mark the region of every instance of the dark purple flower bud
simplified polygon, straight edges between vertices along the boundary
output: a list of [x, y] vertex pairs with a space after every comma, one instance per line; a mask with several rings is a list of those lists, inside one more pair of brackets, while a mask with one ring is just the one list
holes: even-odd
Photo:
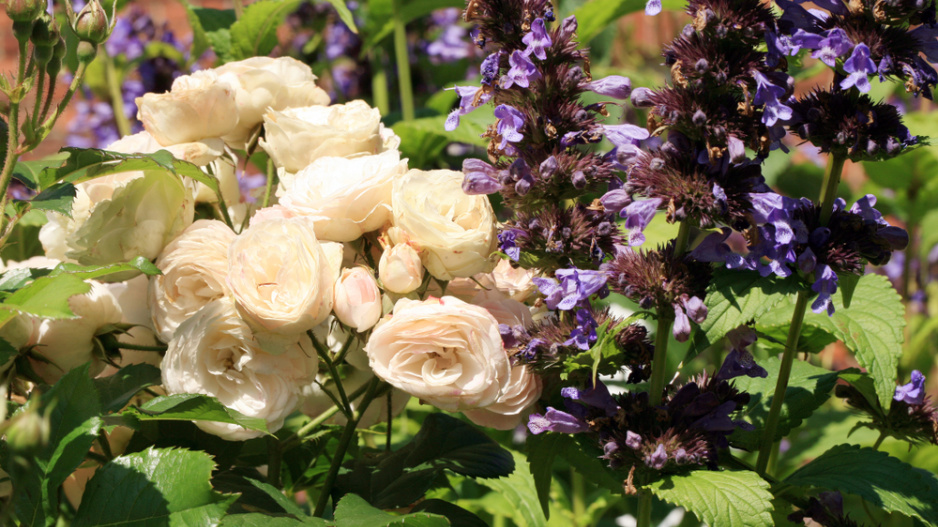
[[561, 395], [566, 398], [578, 401], [591, 407], [603, 410], [607, 416], [616, 415], [619, 406], [609, 392], [607, 387], [601, 382], [597, 382], [595, 386], [587, 389], [581, 390], [575, 387], [566, 387], [561, 389]]
[[626, 446], [634, 450], [638, 450], [641, 446], [642, 440], [640, 435], [634, 432], [630, 431], [626, 431], [626, 437], [625, 442]]
[[578, 23], [575, 16], [571, 15], [562, 21], [561, 26], [559, 33], [559, 37], [563, 40], [567, 40], [573, 38], [577, 30]]
[[532, 434], [537, 435], [546, 431], [573, 434], [589, 431], [589, 425], [585, 422], [565, 412], [549, 407], [544, 415], [536, 414], [531, 414], [529, 418], [528, 428]]
[[505, 149], [509, 142], [519, 142], [525, 138], [520, 132], [525, 123], [524, 115], [519, 111], [513, 107], [503, 104], [495, 108], [494, 115], [498, 120], [497, 131], [502, 138], [499, 149]]
[[608, 191], [600, 200], [603, 206], [607, 211], [618, 214], [619, 213], [632, 202], [632, 197], [622, 188]]
[[831, 232], [829, 228], [824, 227], [820, 227], [812, 231], [809, 238], [809, 243], [815, 247], [819, 247], [826, 243], [830, 236]]
[[559, 164], [557, 160], [554, 156], [550, 156], [544, 161], [540, 165], [539, 169], [540, 175], [542, 179], [548, 179], [552, 177], [559, 169]]
[[645, 241], [643, 231], [651, 221], [662, 202], [662, 198], [655, 198], [641, 201], [634, 201], [621, 211], [620, 215], [626, 219], [625, 226], [629, 231], [629, 245], [633, 247], [640, 245]]
[[612, 75], [584, 84], [583, 88], [601, 95], [618, 99], [628, 99], [632, 91], [631, 86], [631, 82], [629, 78], [617, 75]]
[[523, 37], [522, 41], [527, 47], [523, 54], [530, 56], [532, 54], [541, 60], [546, 60], [546, 49], [553, 44], [547, 32], [543, 18], [536, 18], [531, 25], [531, 31]]
[[585, 175], [583, 171], [575, 171], [572, 176], [572, 183], [575, 189], [581, 189], [585, 188], [587, 184], [587, 180]]
[[849, 38], [844, 30], [840, 28], [834, 28], [824, 32], [824, 36], [819, 43], [819, 48], [811, 56], [820, 60], [830, 67], [835, 67], [836, 60], [845, 54], [853, 48], [854, 44]]
[[679, 342], [684, 342], [688, 339], [692, 329], [690, 324], [690, 320], [680, 304], [673, 304], [675, 319], [673, 325], [672, 332], [675, 338]]
[[838, 284], [838, 278], [835, 272], [827, 264], [819, 264], [816, 269], [816, 280], [811, 289], [819, 294], [812, 304], [812, 311], [815, 313], [821, 313], [826, 311], [831, 317], [835, 310], [832, 302], [831, 295], [836, 292]]
[[813, 272], [816, 266], [817, 262], [816, 256], [809, 246], [797, 259], [797, 263], [799, 270], [805, 274]]
[[693, 296], [688, 299], [683, 301], [683, 307], [690, 319], [699, 324], [705, 321], [708, 313], [708, 309], [701, 299], [697, 296]]
[[533, 178], [529, 176], [516, 182], [515, 187], [515, 192], [520, 196], [524, 196], [531, 190]]
[[498, 51], [487, 56], [483, 61], [480, 67], [480, 71], [482, 78], [482, 83], [484, 84], [491, 85], [498, 76], [500, 67], [499, 66], [501, 54], [504, 52]]
[[865, 44], [861, 43], [854, 48], [852, 55], [844, 62], [844, 69], [849, 75], [840, 84], [841, 89], [846, 90], [855, 85], [861, 92], [866, 93], [870, 91], [871, 87], [868, 78], [869, 75], [877, 72], [877, 68], [870, 56], [870, 50]]
[[707, 120], [707, 115], [702, 110], [698, 109], [695, 112], [692, 117], [692, 121], [697, 127], [702, 127], [706, 124]]
[[463, 161], [463, 170], [465, 177], [462, 186], [464, 192], [469, 195], [490, 194], [500, 191], [502, 186], [495, 177], [498, 171], [492, 166], [479, 159], [469, 158]]
[[515, 84], [523, 88], [529, 88], [530, 82], [539, 79], [541, 75], [534, 63], [524, 54], [516, 49], [509, 58], [509, 62], [511, 67], [506, 74], [501, 80], [501, 87], [504, 89], [509, 89]]
[[768, 375], [767, 371], [756, 363], [750, 352], [744, 349], [733, 349], [727, 356], [715, 378], [717, 380], [727, 380], [744, 375], [754, 378], [766, 378]]
[[882, 214], [874, 208], [877, 200], [876, 196], [871, 194], [867, 194], [856, 201], [850, 209], [851, 213], [856, 214], [863, 218], [867, 223], [875, 223], [882, 226], [888, 226], [889, 224], [883, 218]]
[[894, 400], [904, 402], [910, 405], [919, 405], [923, 404], [925, 395], [925, 377], [920, 371], [914, 370], [911, 375], [911, 382], [897, 387], [894, 396]]
[[612, 458], [619, 449], [618, 444], [614, 441], [609, 441], [603, 446], [604, 458], [608, 459]]
[[654, 16], [658, 14], [662, 11], [662, 4], [661, 0], [648, 0], [645, 7], [645, 11], [646, 15], [650, 16]]
[[730, 135], [727, 140], [727, 151], [729, 155], [730, 162], [736, 164], [743, 163], [746, 159], [745, 145], [744, 145], [743, 141], [734, 136]]
[[909, 233], [900, 227], [890, 226], [877, 229], [877, 235], [883, 238], [889, 245], [891, 250], [896, 251], [904, 250], [909, 245]]
[[633, 106], [637, 108], [645, 108], [653, 105], [652, 98], [654, 92], [647, 88], [641, 87], [633, 90], [630, 97], [630, 100]]
[[702, 262], [725, 262], [728, 255], [732, 253], [731, 249], [725, 242], [732, 232], [729, 228], [723, 228], [720, 232], [716, 232], [709, 235], [694, 248], [691, 252], [691, 257]]
[[[662, 469], [666, 463], [668, 458], [664, 445], [659, 443], [655, 451], [644, 458], [644, 463], [649, 467], [658, 470]], [[660, 7], [660, 0], [651, 0], [653, 1], [657, 1]]]
[[633, 146], [636, 142], [650, 138], [649, 132], [644, 128], [635, 125], [627, 124], [621, 124], [619, 125], [602, 125], [603, 132], [612, 144], [618, 147], [626, 147]]

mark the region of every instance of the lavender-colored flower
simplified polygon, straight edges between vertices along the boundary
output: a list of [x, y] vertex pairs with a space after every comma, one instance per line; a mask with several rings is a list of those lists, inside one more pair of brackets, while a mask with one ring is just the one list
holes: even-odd
[[768, 77], [757, 71], [753, 70], [752, 74], [757, 84], [757, 89], [753, 101], [756, 105], [763, 104], [764, 108], [762, 120], [767, 126], [773, 126], [779, 120], [786, 121], [792, 117], [792, 108], [779, 102], [779, 98], [784, 96], [786, 91], [786, 87], [772, 83]]
[[480, 106], [488, 102], [493, 97], [490, 91], [483, 88], [472, 86], [453, 86], [460, 99], [459, 107], [453, 110], [448, 116], [443, 128], [448, 131], [454, 131], [458, 126], [460, 121], [460, 117], [473, 111]]
[[532, 280], [545, 297], [545, 303], [549, 309], [570, 310], [586, 301], [595, 293], [605, 297], [606, 277], [601, 271], [585, 270], [573, 268], [557, 270], [556, 275], [561, 281], [550, 278], [537, 277]]
[[502, 184], [496, 179], [499, 171], [491, 165], [481, 160], [472, 158], [469, 158], [463, 161], [463, 170], [465, 177], [462, 186], [464, 192], [469, 195], [490, 194], [497, 192], [502, 188]]
[[518, 142], [524, 139], [524, 136], [520, 133], [520, 129], [524, 127], [525, 123], [524, 115], [515, 108], [508, 105], [502, 104], [495, 108], [494, 115], [498, 120], [497, 131], [502, 138], [499, 148], [504, 150], [509, 142]]
[[487, 56], [482, 62], [480, 66], [480, 73], [482, 77], [482, 83], [486, 85], [491, 85], [498, 76], [500, 67], [500, 62], [503, 51], [498, 51]]
[[528, 88], [531, 82], [540, 78], [541, 75], [534, 63], [521, 51], [515, 50], [508, 59], [511, 66], [506, 75], [501, 78], [501, 88], [508, 89], [515, 85], [524, 88]]
[[509, 229], [502, 230], [497, 236], [500, 250], [510, 257], [512, 260], [517, 262], [520, 258], [520, 247], [517, 246], [517, 237], [525, 235], [524, 231], [517, 229]]
[[844, 30], [840, 28], [834, 28], [823, 33], [823, 37], [818, 43], [818, 48], [812, 53], [812, 57], [820, 60], [830, 67], [834, 67], [838, 58], [844, 55], [854, 47], [854, 43], [849, 38]]
[[662, 4], [661, 0], [648, 0], [645, 7], [645, 11], [646, 15], [650, 16], [654, 16], [658, 14], [662, 11]]
[[643, 140], [647, 139], [651, 136], [648, 131], [641, 127], [629, 124], [621, 124], [619, 125], [602, 125], [603, 132], [608, 140], [617, 147], [627, 148], [633, 146]]
[[644, 243], [645, 239], [643, 231], [651, 221], [662, 201], [660, 198], [645, 200], [635, 201], [628, 205], [621, 211], [620, 215], [626, 219], [625, 226], [629, 231], [629, 245], [633, 247], [638, 246]]
[[644, 461], [647, 466], [654, 469], [659, 470], [667, 463], [668, 456], [664, 445], [659, 443], [654, 452], [645, 457]]
[[544, 19], [538, 18], [531, 23], [531, 31], [524, 36], [522, 41], [527, 47], [524, 53], [529, 56], [533, 54], [536, 57], [541, 60], [546, 60], [546, 49], [552, 45], [552, 41], [546, 29]]
[[527, 427], [532, 434], [537, 435], [546, 431], [573, 434], [589, 431], [589, 425], [584, 421], [570, 414], [548, 406], [546, 411], [543, 415], [535, 413], [530, 415]]
[[925, 395], [925, 376], [918, 370], [914, 370], [911, 375], [911, 381], [907, 384], [898, 386], [895, 391], [894, 400], [904, 402], [910, 405], [919, 405], [923, 404]]
[[585, 89], [601, 95], [618, 99], [628, 99], [632, 91], [631, 86], [631, 82], [629, 78], [617, 75], [612, 75], [586, 83], [582, 86]]
[[609, 191], [600, 198], [600, 201], [606, 211], [613, 213], [618, 214], [632, 202], [632, 198], [627, 191], [621, 188], [617, 188]]
[[828, 265], [822, 264], [816, 268], [816, 280], [812, 286], [812, 290], [818, 293], [818, 296], [812, 304], [812, 311], [816, 313], [821, 313], [826, 311], [829, 316], [833, 316], [834, 310], [831, 295], [836, 292], [838, 284], [838, 278], [835, 272]]
[[865, 93], [870, 91], [871, 87], [868, 78], [868, 76], [877, 72], [877, 67], [871, 58], [869, 48], [864, 44], [860, 42], [854, 49], [851, 55], [844, 63], [844, 70], [849, 73], [848, 77], [843, 80], [840, 84], [841, 89], [846, 90], [853, 86]]
[[626, 431], [625, 445], [632, 449], [637, 451], [641, 446], [642, 439], [640, 435], [634, 432], [630, 431]]

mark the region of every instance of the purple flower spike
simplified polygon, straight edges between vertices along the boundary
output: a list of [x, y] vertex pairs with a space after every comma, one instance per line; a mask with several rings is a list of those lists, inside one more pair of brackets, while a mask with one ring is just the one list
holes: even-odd
[[645, 7], [645, 11], [646, 15], [650, 16], [654, 16], [658, 14], [662, 11], [662, 4], [661, 0], [648, 0]]
[[853, 47], [853, 43], [849, 38], [844, 30], [840, 28], [835, 28], [825, 32], [825, 37], [819, 41], [819, 47], [811, 56], [820, 60], [830, 67], [834, 68], [837, 59], [848, 52]]
[[503, 137], [499, 147], [504, 150], [509, 142], [518, 142], [524, 139], [524, 136], [520, 133], [520, 129], [524, 126], [525, 122], [523, 114], [519, 111], [511, 106], [502, 104], [497, 107], [494, 112], [494, 116], [498, 119], [497, 132]]
[[547, 32], [543, 18], [537, 18], [531, 25], [531, 31], [523, 37], [522, 42], [528, 46], [523, 54], [530, 56], [532, 54], [540, 60], [546, 60], [546, 49], [553, 44]]
[[829, 316], [832, 316], [835, 310], [832, 302], [831, 295], [836, 292], [838, 284], [838, 278], [835, 272], [827, 265], [821, 264], [816, 269], [816, 280], [811, 289], [818, 293], [818, 296], [812, 304], [812, 311], [815, 313], [821, 313], [826, 311]]
[[616, 75], [612, 75], [585, 84], [582, 88], [604, 96], [611, 97], [617, 99], [628, 99], [632, 91], [630, 78]]
[[496, 179], [497, 171], [494, 167], [479, 159], [469, 158], [463, 161], [463, 170], [465, 177], [462, 186], [464, 192], [470, 195], [491, 194], [499, 191], [502, 187], [501, 183]]
[[500, 58], [503, 52], [499, 51], [489, 55], [485, 58], [480, 66], [480, 71], [482, 78], [482, 83], [488, 85], [492, 85], [499, 72], [499, 66]]
[[659, 443], [655, 451], [651, 454], [646, 456], [644, 459], [645, 464], [649, 467], [658, 470], [664, 467], [668, 458], [664, 445]]
[[846, 90], [855, 85], [859, 91], [866, 93], [870, 91], [871, 87], [868, 78], [868, 76], [877, 72], [877, 68], [870, 56], [870, 50], [865, 44], [861, 43], [856, 46], [851, 55], [844, 63], [844, 70], [849, 73], [848, 77], [842, 81], [840, 85], [841, 89]]
[[925, 377], [920, 371], [914, 370], [911, 375], [911, 381], [907, 384], [898, 386], [895, 391], [894, 400], [904, 402], [909, 405], [919, 405], [923, 404], [925, 395]]
[[607, 138], [611, 143], [617, 147], [625, 148], [634, 145], [636, 142], [647, 139], [651, 136], [646, 129], [635, 125], [627, 124], [619, 125], [603, 125], [602, 127]]
[[654, 216], [657, 209], [663, 201], [659, 198], [651, 199], [633, 202], [623, 209], [620, 215], [626, 219], [625, 226], [629, 231], [629, 245], [633, 247], [643, 244], [645, 240], [643, 232]]
[[528, 88], [531, 82], [540, 78], [541, 75], [534, 63], [524, 54], [520, 51], [515, 50], [508, 60], [511, 66], [506, 75], [501, 80], [501, 88], [508, 89], [515, 85], [524, 88]]
[[584, 432], [589, 430], [589, 425], [585, 422], [570, 414], [549, 407], [544, 415], [536, 414], [531, 414], [529, 418], [528, 428], [532, 434], [537, 435], [546, 431], [573, 434]]

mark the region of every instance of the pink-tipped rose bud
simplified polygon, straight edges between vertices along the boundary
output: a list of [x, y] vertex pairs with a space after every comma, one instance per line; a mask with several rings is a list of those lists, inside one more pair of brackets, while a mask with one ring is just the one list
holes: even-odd
[[334, 290], [334, 312], [337, 318], [344, 324], [355, 329], [359, 332], [369, 329], [375, 325], [382, 315], [382, 307], [381, 294], [376, 281], [371, 271], [363, 267], [345, 268], [337, 281]]
[[379, 263], [379, 277], [385, 289], [391, 292], [401, 294], [407, 294], [417, 289], [423, 281], [424, 269], [419, 254], [409, 245], [403, 243], [392, 246], [382, 254]]
[[100, 44], [107, 40], [110, 33], [110, 24], [106, 12], [97, 0], [90, 0], [78, 14], [73, 27], [76, 34], [80, 40], [96, 44]]

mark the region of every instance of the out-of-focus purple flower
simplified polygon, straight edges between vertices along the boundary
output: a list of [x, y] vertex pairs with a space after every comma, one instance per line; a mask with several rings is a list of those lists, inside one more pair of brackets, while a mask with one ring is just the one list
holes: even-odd
[[645, 11], [646, 15], [650, 16], [654, 16], [658, 14], [662, 11], [662, 4], [661, 0], [648, 0], [645, 7]]
[[498, 120], [497, 131], [502, 138], [499, 148], [504, 150], [509, 142], [518, 142], [524, 139], [524, 136], [520, 133], [520, 129], [525, 125], [525, 120], [523, 114], [512, 106], [502, 104], [495, 108], [494, 115]]
[[650, 134], [646, 129], [635, 125], [627, 124], [621, 124], [619, 125], [603, 125], [602, 128], [607, 139], [615, 146], [626, 148], [634, 145], [638, 142], [649, 138]]
[[646, 456], [644, 460], [645, 464], [649, 467], [658, 470], [664, 467], [668, 459], [667, 452], [664, 446], [660, 442], [654, 452]]
[[541, 75], [534, 63], [524, 54], [516, 49], [509, 58], [509, 62], [511, 66], [506, 75], [501, 78], [501, 84], [503, 89], [508, 89], [515, 85], [524, 88], [529, 88], [530, 82], [539, 79]]
[[536, 18], [531, 25], [531, 31], [524, 36], [522, 41], [527, 47], [524, 52], [528, 56], [533, 55], [541, 60], [546, 60], [546, 49], [552, 45], [551, 39], [547, 32], [544, 20], [541, 18]]
[[816, 313], [821, 313], [826, 311], [829, 316], [833, 316], [834, 310], [831, 295], [837, 291], [838, 282], [838, 278], [836, 274], [828, 265], [821, 264], [816, 267], [816, 280], [812, 286], [812, 290], [818, 293], [818, 296], [812, 304], [812, 311]]
[[[443, 63], [452, 62], [467, 58], [470, 54], [472, 48], [468, 44], [466, 37], [468, 32], [466, 28], [454, 23], [455, 22], [446, 22], [437, 25], [442, 26], [442, 30], [437, 39], [427, 45], [426, 51], [431, 60], [438, 63]], [[458, 19], [458, 9], [456, 9], [457, 13]]]
[[910, 405], [920, 405], [924, 402], [925, 392], [925, 376], [918, 370], [914, 370], [911, 375], [911, 381], [907, 384], [898, 386], [895, 391], [894, 400], [904, 402]]
[[502, 185], [496, 178], [498, 171], [495, 167], [479, 159], [471, 158], [466, 158], [463, 163], [463, 170], [465, 177], [462, 186], [464, 192], [469, 195], [490, 194], [497, 192], [502, 188]]
[[646, 240], [643, 231], [653, 218], [662, 201], [660, 198], [655, 198], [646, 200], [634, 201], [622, 210], [620, 215], [626, 219], [625, 226], [629, 231], [629, 245], [633, 247], [640, 245]]
[[634, 432], [630, 431], [626, 431], [625, 445], [632, 449], [635, 450], [640, 449], [642, 440], [640, 435]]
[[452, 131], [458, 127], [460, 121], [460, 117], [473, 111], [480, 106], [488, 102], [492, 97], [492, 93], [482, 88], [473, 86], [453, 86], [460, 99], [459, 107], [452, 111], [448, 116], [444, 126], [445, 130]]
[[844, 63], [844, 69], [849, 75], [840, 84], [841, 89], [846, 90], [855, 85], [861, 92], [866, 93], [870, 91], [871, 87], [868, 76], [877, 72], [877, 68], [870, 56], [870, 49], [864, 44], [860, 43], [854, 49], [851, 55]]
[[628, 99], [632, 91], [631, 86], [631, 82], [629, 78], [617, 75], [612, 75], [586, 83], [582, 86], [585, 89], [601, 95], [618, 99]]
[[589, 431], [589, 425], [584, 421], [570, 414], [551, 407], [548, 407], [546, 412], [542, 415], [537, 413], [529, 415], [528, 428], [532, 434], [537, 435], [546, 431], [573, 434]]

